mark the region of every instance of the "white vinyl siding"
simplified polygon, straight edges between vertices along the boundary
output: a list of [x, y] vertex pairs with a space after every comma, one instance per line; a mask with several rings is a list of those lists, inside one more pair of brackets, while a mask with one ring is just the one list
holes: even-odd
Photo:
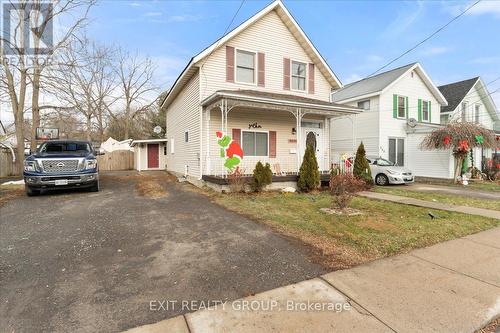
[[182, 174], [187, 170], [189, 176], [196, 177], [200, 177], [200, 162], [199, 158], [200, 152], [200, 118], [199, 87], [200, 83], [198, 73], [196, 73], [177, 96], [167, 109], [166, 116], [166, 125], [167, 129], [166, 133], [171, 145], [170, 154], [167, 155], [167, 170]]
[[419, 146], [425, 136], [428, 132], [424, 133], [419, 133], [409, 134], [407, 138], [407, 158], [406, 165], [412, 172], [414, 176], [421, 177], [452, 179], [453, 177], [454, 159], [450, 150], [424, 150]]
[[[314, 67], [315, 90], [313, 95], [303, 91], [283, 90], [283, 58], [295, 59], [305, 63], [314, 63], [312, 60], [275, 11], [269, 13], [227, 42], [227, 45], [235, 47], [235, 51], [239, 49], [262, 53], [265, 55], [265, 87], [255, 85], [250, 89], [275, 93], [296, 94], [326, 101], [330, 101], [330, 92], [332, 88], [317, 66]], [[207, 59], [199, 64], [202, 68], [201, 78], [201, 101], [218, 90], [249, 89], [248, 84], [242, 84], [226, 82], [226, 54], [225, 45], [221, 45]]]

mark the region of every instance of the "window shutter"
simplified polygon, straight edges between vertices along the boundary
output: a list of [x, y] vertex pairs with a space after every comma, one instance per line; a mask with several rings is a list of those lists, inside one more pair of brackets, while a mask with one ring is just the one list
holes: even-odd
[[308, 75], [309, 75], [308, 80], [308, 90], [309, 94], [314, 94], [315, 90], [315, 71], [314, 73], [315, 68], [314, 64], [310, 63], [309, 62]]
[[393, 96], [393, 118], [397, 118], [398, 110], [398, 97], [395, 93]]
[[284, 58], [283, 65], [283, 89], [286, 90], [290, 90], [290, 59], [288, 58]]
[[276, 158], [276, 146], [277, 132], [275, 131], [269, 131], [269, 157], [272, 158]]
[[421, 122], [422, 120], [422, 99], [418, 99], [418, 121]]
[[264, 87], [265, 85], [265, 54], [263, 53], [258, 53], [258, 86]]
[[236, 142], [241, 146], [241, 129], [232, 128], [232, 139]]
[[235, 63], [234, 65], [235, 59], [235, 51], [234, 47], [228, 46], [226, 46], [226, 81], [229, 82], [234, 82], [234, 69]]
[[428, 114], [429, 116], [428, 115], [429, 122], [432, 122], [431, 111], [431, 101], [426, 102], [428, 103]]
[[408, 120], [409, 116], [409, 108], [408, 97], [405, 97], [405, 109], [406, 117]]

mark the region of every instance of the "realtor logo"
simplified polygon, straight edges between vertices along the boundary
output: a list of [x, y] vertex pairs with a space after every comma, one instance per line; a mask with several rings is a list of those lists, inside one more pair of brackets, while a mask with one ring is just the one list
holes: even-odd
[[12, 2], [4, 2], [2, 6], [3, 18], [1, 39], [3, 55], [50, 55], [53, 51], [53, 27], [52, 20], [53, 10], [52, 2], [38, 1]]

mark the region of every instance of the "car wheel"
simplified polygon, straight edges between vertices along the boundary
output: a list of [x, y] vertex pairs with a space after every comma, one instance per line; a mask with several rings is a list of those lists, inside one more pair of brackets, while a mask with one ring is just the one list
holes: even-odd
[[97, 181], [91, 188], [90, 186], [90, 191], [93, 192], [98, 192], [100, 188], [99, 185], [99, 181]]
[[380, 186], [384, 186], [389, 184], [389, 180], [387, 176], [383, 174], [379, 174], [378, 176], [377, 174], [375, 181], [376, 179], [376, 184]]
[[25, 188], [27, 196], [35, 196], [41, 193], [40, 192], [39, 190], [36, 190], [28, 186], [25, 187]]

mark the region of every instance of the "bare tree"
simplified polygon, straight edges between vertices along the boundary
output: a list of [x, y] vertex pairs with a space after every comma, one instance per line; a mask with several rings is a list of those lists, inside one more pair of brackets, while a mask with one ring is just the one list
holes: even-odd
[[131, 54], [121, 49], [119, 49], [115, 67], [115, 71], [119, 82], [116, 93], [118, 93], [118, 99], [117, 103], [122, 109], [117, 112], [110, 109], [109, 112], [115, 121], [123, 121], [122, 125], [124, 132], [124, 139], [129, 139], [133, 121], [140, 115], [148, 111], [151, 106], [155, 103], [158, 89], [153, 82], [153, 76], [155, 68], [150, 58], [142, 58], [137, 54]]
[[[1, 78], [3, 84], [0, 89], [4, 88], [9, 96], [9, 101], [13, 111], [18, 145], [21, 146], [24, 141], [24, 114], [27, 108], [28, 96], [31, 92], [31, 101], [32, 123], [31, 128], [32, 138], [31, 142], [32, 148], [36, 147], [35, 130], [40, 124], [40, 110], [39, 103], [42, 74], [45, 69], [57, 55], [58, 51], [66, 46], [69, 40], [74, 37], [75, 32], [84, 25], [90, 9], [96, 0], [54, 0], [49, 3], [43, 0], [20, 0], [16, 2], [12, 1], [4, 9], [15, 13], [11, 28], [9, 32], [4, 31], [0, 40], [0, 53], [2, 57], [2, 71]], [[47, 35], [48, 28], [54, 25], [55, 19], [70, 16], [74, 22], [70, 25], [58, 30], [58, 34], [50, 47], [50, 52], [46, 53], [46, 48], [41, 47], [42, 38]], [[18, 160], [22, 161], [24, 157], [23, 149], [18, 149], [17, 154]], [[6, 49], [10, 50], [7, 62]], [[23, 166], [21, 162], [18, 170], [22, 171]], [[30, 36], [32, 40], [32, 45], [26, 37]], [[32, 51], [27, 55], [27, 50]], [[78, 17], [74, 17], [75, 12]]]
[[111, 65], [112, 49], [95, 43], [86, 38], [82, 38], [73, 42], [61, 54], [61, 63], [54, 72], [51, 92], [65, 107], [75, 111], [84, 118], [86, 127], [86, 137], [90, 141], [93, 130], [93, 120], [95, 120], [100, 142], [104, 141], [104, 132], [106, 128], [106, 118], [110, 107], [117, 99], [110, 96], [115, 88], [114, 71]]

